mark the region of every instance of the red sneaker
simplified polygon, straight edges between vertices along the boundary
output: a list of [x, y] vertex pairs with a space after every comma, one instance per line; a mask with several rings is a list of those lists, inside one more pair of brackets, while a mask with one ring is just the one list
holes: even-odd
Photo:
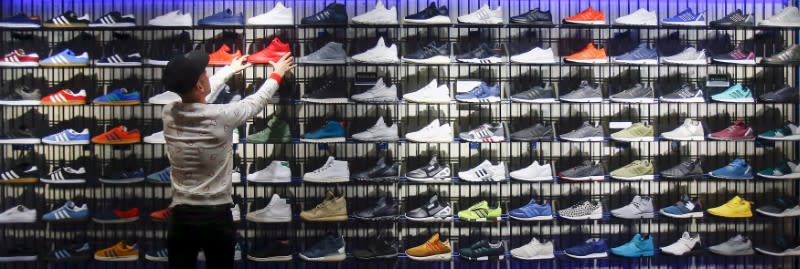
[[224, 43], [218, 50], [210, 54], [209, 55], [209, 65], [214, 66], [223, 66], [231, 63], [234, 58], [242, 56], [240, 49], [232, 52], [230, 48]]
[[743, 121], [738, 120], [734, 122], [734, 125], [728, 127], [720, 131], [709, 134], [708, 136], [710, 139], [721, 140], [754, 140], [754, 136], [752, 128], [745, 125]]
[[154, 221], [166, 221], [170, 215], [172, 210], [168, 207], [161, 210], [155, 211], [150, 214], [151, 219]]
[[62, 89], [55, 93], [45, 96], [41, 100], [41, 105], [85, 105], [87, 97], [86, 91], [82, 89], [76, 93], [68, 89]]
[[290, 52], [289, 44], [283, 42], [277, 37], [275, 37], [268, 46], [254, 54], [248, 56], [247, 62], [257, 64], [269, 64], [270, 61], [277, 62], [281, 57]]
[[39, 65], [39, 56], [35, 53], [27, 54], [21, 49], [17, 49], [13, 51], [0, 58], [0, 67], [35, 67]]

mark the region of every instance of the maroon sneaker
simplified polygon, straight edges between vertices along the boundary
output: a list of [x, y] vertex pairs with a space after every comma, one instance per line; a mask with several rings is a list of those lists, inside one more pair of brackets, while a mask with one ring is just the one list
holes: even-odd
[[734, 122], [734, 125], [730, 126], [725, 129], [710, 134], [707, 136], [711, 139], [720, 140], [754, 140], [754, 136], [752, 128], [745, 125], [743, 121], [738, 120]]

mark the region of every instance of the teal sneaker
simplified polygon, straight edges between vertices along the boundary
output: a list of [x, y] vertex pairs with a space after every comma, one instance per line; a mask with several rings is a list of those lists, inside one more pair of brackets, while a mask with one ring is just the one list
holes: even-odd
[[323, 127], [317, 130], [310, 132], [305, 133], [301, 139], [300, 138], [301, 142], [322, 143], [326, 143], [345, 142], [345, 132], [343, 124], [345, 123], [333, 120], [329, 120]]
[[758, 138], [769, 140], [800, 140], [800, 128], [796, 125], [790, 122], [786, 122], [784, 126], [767, 131], [762, 133], [758, 135]]
[[718, 94], [712, 95], [711, 99], [715, 101], [721, 102], [740, 103], [753, 103], [754, 101], [753, 95], [751, 90], [745, 86], [739, 83], [737, 83], [724, 91]]
[[654, 256], [654, 245], [652, 236], [646, 236], [643, 238], [640, 234], [636, 234], [631, 241], [621, 246], [616, 247], [610, 249], [611, 253], [618, 256], [629, 257], [647, 257]]

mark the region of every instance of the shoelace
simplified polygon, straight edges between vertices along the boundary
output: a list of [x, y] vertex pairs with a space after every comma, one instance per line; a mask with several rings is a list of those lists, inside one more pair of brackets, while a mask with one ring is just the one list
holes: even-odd
[[694, 97], [695, 95], [695, 93], [690, 92], [692, 91], [691, 86], [687, 85], [684, 85], [677, 93], [680, 97], [685, 98]]

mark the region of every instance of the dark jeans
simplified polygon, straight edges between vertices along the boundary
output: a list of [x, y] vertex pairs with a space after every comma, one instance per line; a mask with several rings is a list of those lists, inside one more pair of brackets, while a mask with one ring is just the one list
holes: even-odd
[[169, 265], [170, 269], [196, 269], [198, 251], [203, 250], [206, 258], [206, 265], [208, 269], [231, 269], [234, 265], [235, 231], [232, 216], [230, 210], [231, 205], [201, 206], [178, 205], [173, 208], [169, 222], [168, 235], [168, 245]]

